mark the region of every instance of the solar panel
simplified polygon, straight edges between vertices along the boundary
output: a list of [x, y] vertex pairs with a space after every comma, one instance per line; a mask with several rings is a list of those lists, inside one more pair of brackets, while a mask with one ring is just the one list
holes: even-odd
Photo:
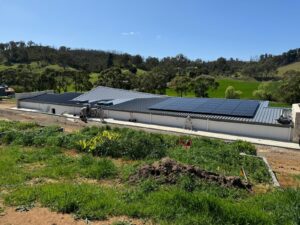
[[222, 99], [201, 98], [170, 98], [166, 100], [157, 104], [152, 105], [149, 109], [152, 110], [157, 110], [179, 112], [184, 112], [200, 114], [220, 115], [227, 116], [246, 117], [253, 118], [259, 106], [259, 101], [253, 100]]

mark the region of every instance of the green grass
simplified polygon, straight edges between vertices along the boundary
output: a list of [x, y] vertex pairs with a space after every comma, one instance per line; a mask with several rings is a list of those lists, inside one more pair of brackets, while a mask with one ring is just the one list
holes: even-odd
[[[1, 144], [0, 152], [0, 196], [8, 206], [25, 206], [37, 204], [62, 213], [72, 213], [82, 219], [104, 219], [114, 216], [125, 216], [147, 220], [160, 224], [278, 224], [300, 224], [300, 193], [299, 189], [291, 190], [272, 190], [265, 194], [250, 193], [245, 190], [220, 186], [214, 183], [195, 179], [181, 175], [175, 185], [163, 184], [158, 181], [150, 179], [142, 179], [133, 183], [129, 181], [130, 175], [134, 174], [141, 165], [151, 163], [156, 159], [127, 160], [123, 157], [116, 159], [105, 157], [96, 157], [84, 152], [69, 152], [68, 147], [62, 148], [57, 141], [58, 136], [60, 141], [77, 142], [81, 139], [96, 136], [99, 132], [99, 128], [91, 127], [71, 135], [54, 132], [52, 128], [43, 128], [42, 134], [33, 142], [17, 137], [18, 142], [14, 141], [7, 145]], [[251, 154], [256, 154], [254, 146], [245, 142], [226, 143], [222, 141], [203, 138], [193, 138], [193, 144], [190, 149], [186, 149], [177, 144], [179, 137], [168, 135], [159, 135], [164, 140], [161, 145], [168, 143], [168, 149], [166, 155], [180, 162], [195, 165], [207, 170], [226, 175], [239, 175], [240, 167], [244, 168], [251, 182], [262, 185], [269, 183], [269, 175], [263, 162], [257, 158], [240, 156], [240, 152]], [[124, 135], [131, 144], [132, 148], [138, 147], [143, 148], [144, 144], [137, 144], [146, 141], [139, 136], [141, 132], [133, 131], [126, 129], [115, 129], [120, 135]], [[10, 130], [19, 130], [26, 136], [32, 131], [40, 128], [29, 124], [1, 122], [0, 127]], [[152, 139], [148, 138], [147, 145], [153, 146], [154, 152], [159, 146], [151, 144]], [[106, 145], [107, 152], [114, 151], [111, 145]], [[25, 142], [29, 147], [22, 146]]]
[[87, 178], [96, 179], [113, 178], [118, 174], [118, 170], [114, 163], [110, 159], [104, 158], [97, 158], [83, 154], [76, 157], [67, 156], [64, 151], [56, 147], [42, 148], [21, 148], [16, 146], [12, 147], [1, 147], [0, 150], [1, 157], [0, 158], [0, 189], [7, 187], [21, 186], [28, 181], [36, 179], [54, 179], [58, 180], [62, 179], [67, 180], [72, 180], [78, 178]]
[[241, 98], [244, 99], [253, 99], [253, 91], [257, 89], [260, 83], [261, 82], [255, 81], [246, 81], [242, 80], [226, 79], [218, 79], [219, 87], [215, 90], [210, 90], [208, 94], [209, 94], [209, 97], [218, 98], [224, 98], [225, 96], [225, 92], [228, 86], [232, 86], [236, 89], [234, 90], [240, 90], [242, 93]]
[[[179, 94], [175, 92], [176, 91], [170, 88], [167, 88], [166, 91], [166, 95], [171, 96], [179, 96]], [[183, 97], [195, 97], [195, 96], [194, 92], [188, 91], [188, 92], [183, 94]]]
[[57, 184], [46, 184], [33, 187], [25, 187], [17, 189], [11, 194], [6, 196], [5, 200], [6, 204], [15, 206], [22, 205], [26, 205], [38, 202], [44, 207], [48, 207], [56, 211], [64, 213], [75, 213], [79, 218], [98, 219], [105, 219], [112, 216], [128, 215], [126, 216], [148, 219], [160, 224], [248, 224], [299, 224], [299, 216], [300, 192], [296, 190], [277, 191], [262, 195], [243, 197], [237, 200], [227, 196], [220, 197], [213, 194], [213, 191], [196, 190], [192, 192], [185, 191], [175, 186], [161, 186], [157, 189], [148, 191], [138, 187], [130, 187], [124, 188], [99, 186], [91, 184], [82, 184], [61, 183]]
[[[261, 82], [255, 81], [249, 81], [239, 80], [229, 79], [225, 79], [221, 78], [223, 79], [217, 79], [219, 86], [216, 90], [209, 90], [208, 95], [209, 93], [209, 97], [214, 98], [224, 98], [226, 89], [228, 86], [232, 86], [237, 90], [243, 91], [242, 92], [241, 99], [253, 99], [253, 91], [257, 89], [260, 83]], [[170, 96], [178, 96], [178, 95], [175, 91], [171, 89], [167, 89], [166, 94]], [[183, 97], [195, 97], [195, 94], [190, 91], [183, 95]]]
[[[253, 95], [253, 91], [257, 90], [258, 87], [261, 82], [255, 81], [240, 80], [228, 79], [222, 79], [224, 78], [216, 80], [219, 82], [219, 87], [215, 90], [209, 90], [208, 94], [210, 98], [224, 98], [226, 89], [228, 86], [232, 86], [237, 90], [243, 91], [242, 92], [241, 99], [255, 99]], [[292, 106], [291, 105], [287, 103], [275, 102], [270, 102], [269, 106], [272, 107], [286, 107], [290, 108]], [[178, 96], [178, 94], [172, 89], [168, 88], [166, 91], [166, 95], [171, 96]], [[183, 97], [195, 97], [195, 94], [190, 91], [183, 95]]]
[[198, 166], [206, 170], [230, 176], [239, 176], [242, 167], [245, 171], [252, 183], [270, 183], [270, 177], [264, 163], [261, 159], [255, 158], [251, 158], [239, 155], [239, 150], [238, 146], [243, 146], [242, 142], [236, 142], [229, 144], [225, 145], [223, 141], [212, 140], [208, 139], [202, 139], [194, 138], [192, 147], [186, 153], [183, 148], [179, 147], [169, 150], [168, 156], [177, 160], [181, 162]]
[[291, 108], [291, 105], [287, 103], [275, 102], [270, 102], [269, 105], [271, 107], [280, 107]]
[[280, 67], [277, 69], [277, 73], [280, 75], [282, 75], [286, 72], [290, 70], [300, 71], [300, 62], [294, 62], [296, 63], [289, 64], [285, 66]]
[[[26, 69], [27, 66], [31, 66], [30, 67], [33, 72], [40, 73], [46, 70], [47, 69], [51, 69], [59, 71], [65, 70], [64, 69], [62, 66], [55, 64], [42, 65], [41, 63], [33, 62], [29, 64], [19, 64], [17, 63], [10, 66], [7, 66], [3, 64], [0, 64], [0, 71], [11, 68], [13, 69], [17, 69], [19, 65], [23, 65]], [[77, 70], [71, 67], [66, 67], [67, 70]]]

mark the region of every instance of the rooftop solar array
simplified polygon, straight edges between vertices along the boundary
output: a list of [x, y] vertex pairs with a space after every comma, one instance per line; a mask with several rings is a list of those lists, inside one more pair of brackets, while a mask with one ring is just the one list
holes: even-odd
[[151, 110], [157, 110], [179, 112], [194, 113], [216, 115], [233, 116], [240, 117], [244, 117], [253, 118], [259, 106], [259, 101], [253, 100], [247, 100], [225, 99], [221, 99], [199, 98], [169, 98], [169, 99], [153, 105], [148, 108]]

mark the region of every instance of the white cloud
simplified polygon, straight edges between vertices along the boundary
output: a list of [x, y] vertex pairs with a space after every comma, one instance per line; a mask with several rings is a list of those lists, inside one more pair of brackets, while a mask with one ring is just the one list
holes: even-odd
[[129, 31], [131, 32], [122, 32], [121, 35], [126, 36], [131, 36], [138, 35], [141, 33], [139, 32]]

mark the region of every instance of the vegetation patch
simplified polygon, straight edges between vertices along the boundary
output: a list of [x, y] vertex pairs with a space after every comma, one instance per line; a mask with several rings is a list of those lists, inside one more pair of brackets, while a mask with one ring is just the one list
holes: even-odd
[[[212, 88], [208, 90], [208, 97], [215, 98], [225, 98], [225, 94], [226, 90], [229, 86], [231, 86], [237, 90], [239, 90], [243, 93], [240, 94], [240, 98], [245, 99], [254, 99], [253, 93], [258, 87], [261, 82], [250, 80], [241, 80], [226, 78], [220, 78], [215, 80], [219, 83], [217, 84], [219, 84], [217, 88]], [[170, 96], [178, 96], [179, 94], [173, 89], [170, 88], [166, 90], [166, 94]], [[192, 91], [186, 91], [188, 92], [183, 92], [183, 97], [195, 97], [195, 93]]]
[[282, 75], [288, 71], [294, 70], [295, 71], [299, 71], [300, 73], [300, 62], [294, 62], [296, 63], [287, 64], [289, 65], [282, 66], [277, 69], [278, 74], [281, 75]]
[[[251, 193], [242, 188], [233, 188], [231, 177], [243, 184], [245, 180], [241, 172], [242, 167], [252, 185], [269, 186], [270, 177], [263, 161], [255, 157], [245, 157], [239, 153], [256, 155], [255, 147], [249, 143], [240, 141], [230, 143], [204, 138], [186, 137], [158, 134], [154, 134], [128, 129], [113, 129], [109, 127], [89, 127], [76, 132], [67, 134], [54, 127], [46, 127], [30, 126], [24, 129], [27, 125], [4, 122], [8, 132], [4, 132], [1, 137], [0, 156], [0, 192], [5, 204], [11, 206], [29, 208], [34, 205], [40, 205], [58, 212], [75, 214], [79, 218], [92, 220], [101, 219], [108, 219], [113, 217], [138, 218], [161, 224], [299, 224], [299, 210], [300, 194], [299, 189], [283, 190], [268, 189], [264, 194]], [[182, 139], [188, 140], [193, 144], [188, 148], [180, 144]], [[199, 168], [204, 177], [208, 175], [205, 179], [198, 179]], [[78, 154], [67, 154], [67, 152], [77, 149]], [[83, 141], [90, 143], [83, 149]], [[131, 182], [131, 177], [135, 177], [135, 182]], [[168, 162], [162, 159], [169, 156]], [[158, 172], [164, 176], [156, 176]]]

